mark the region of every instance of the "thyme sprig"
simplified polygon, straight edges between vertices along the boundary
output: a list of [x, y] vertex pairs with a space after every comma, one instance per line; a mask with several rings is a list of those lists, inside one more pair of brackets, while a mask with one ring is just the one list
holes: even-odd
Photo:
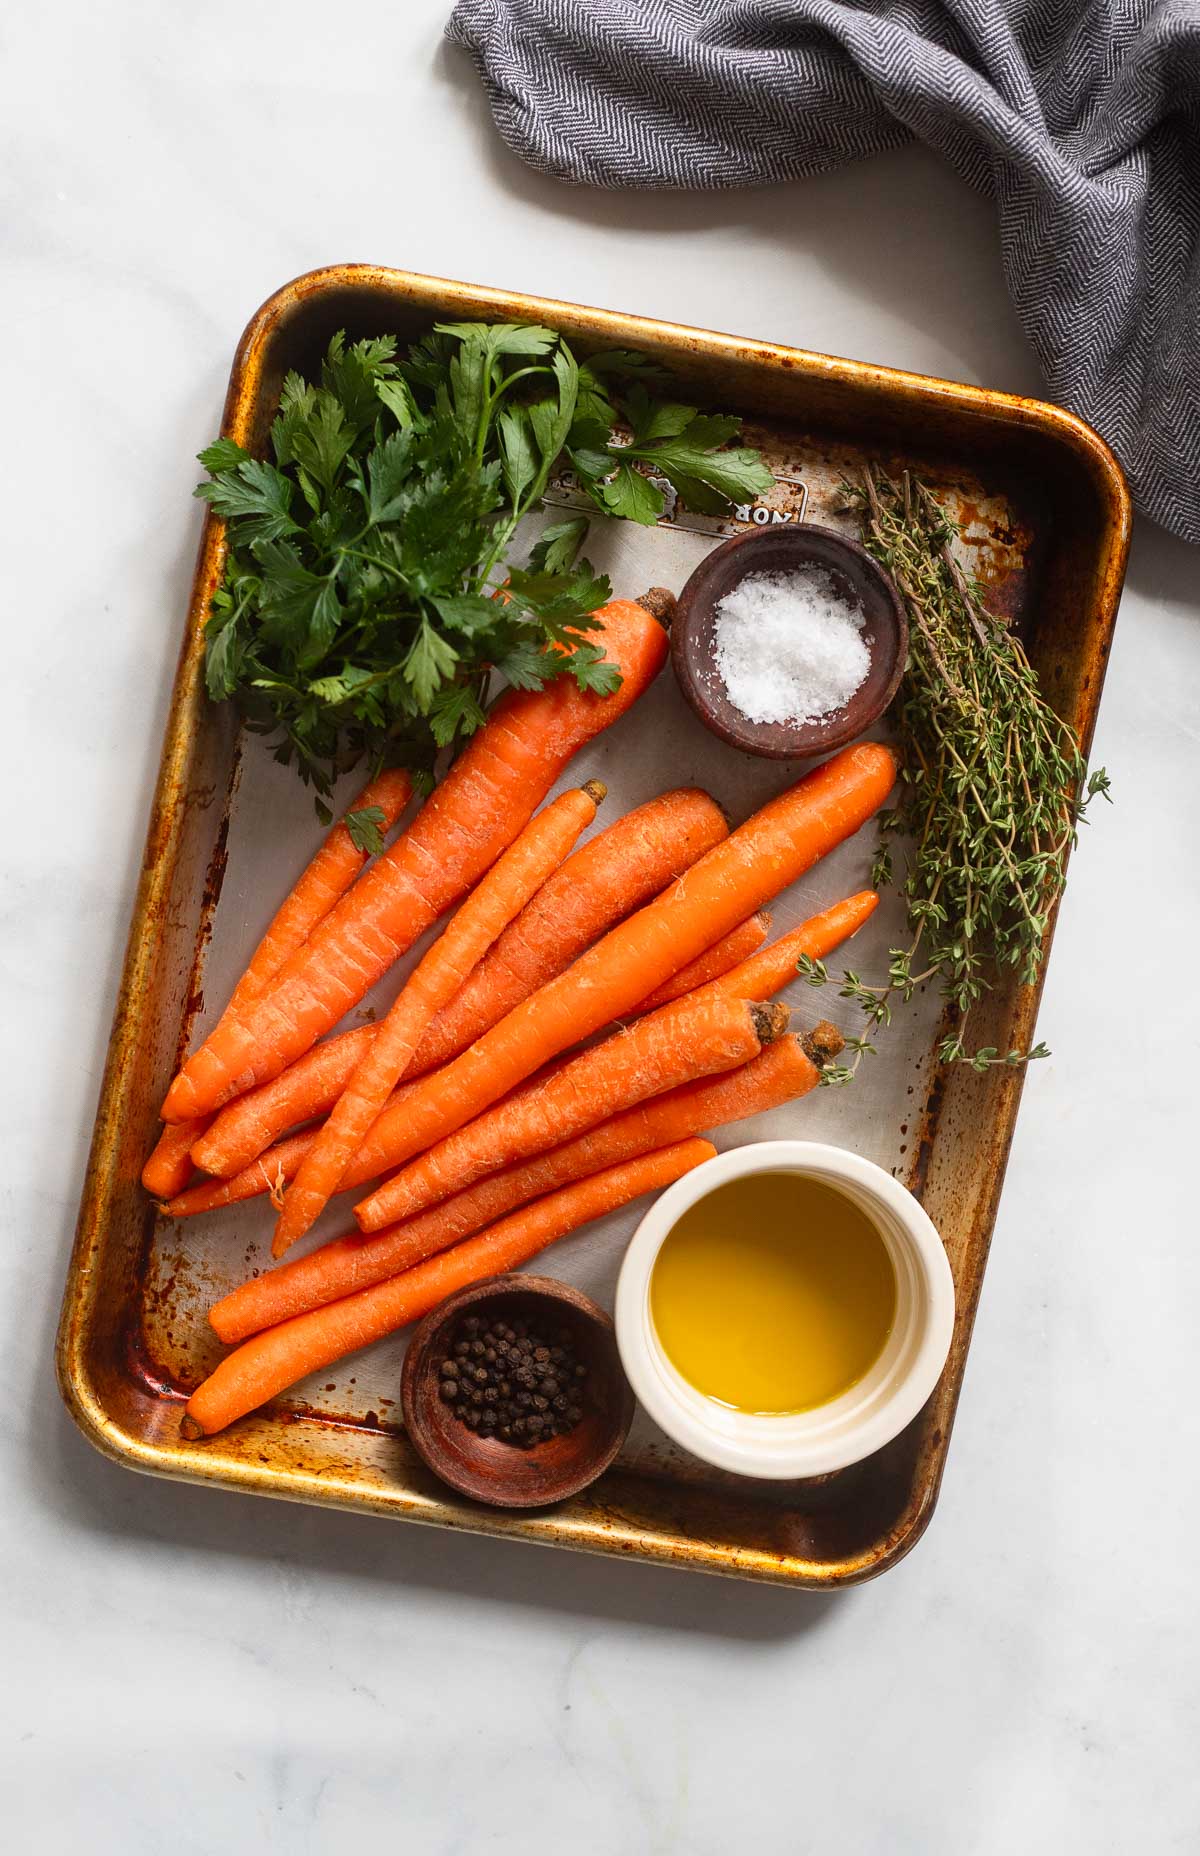
[[[879, 817], [880, 842], [872, 873], [875, 888], [892, 881], [894, 851], [902, 848], [904, 871], [900, 887], [911, 937], [905, 947], [891, 949], [887, 981], [873, 985], [851, 970], [843, 974], [838, 995], [858, 1004], [866, 1019], [866, 1035], [847, 1041], [850, 1063], [825, 1066], [824, 1083], [848, 1083], [872, 1045], [870, 1035], [890, 1022], [894, 1003], [909, 1001], [918, 987], [934, 980], [956, 1013], [956, 1026], [938, 1045], [940, 1062], [967, 1062], [975, 1071], [1019, 1066], [1050, 1053], [1043, 1042], [1026, 1049], [968, 1048], [966, 1032], [970, 1010], [1006, 969], [1031, 984], [1039, 971], [1051, 912], [1064, 886], [1067, 859], [1092, 798], [1110, 795], [1106, 771], [1089, 772], [1075, 731], [1047, 704], [1019, 637], [986, 607], [979, 585], [964, 572], [952, 549], [958, 528], [922, 482], [906, 471], [898, 482], [868, 465], [862, 486], [847, 486], [862, 517], [864, 544], [896, 582], [906, 606], [910, 626], [909, 656], [893, 718], [900, 734], [902, 765], [896, 805]], [[804, 957], [798, 970], [814, 986], [828, 982], [825, 964]]]

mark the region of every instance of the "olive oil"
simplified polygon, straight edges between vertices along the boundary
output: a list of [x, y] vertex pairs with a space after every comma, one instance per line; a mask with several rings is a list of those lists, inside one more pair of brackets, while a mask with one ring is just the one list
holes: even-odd
[[781, 1171], [743, 1176], [715, 1190], [683, 1213], [662, 1244], [651, 1275], [650, 1310], [659, 1341], [678, 1372], [701, 1393], [744, 1412], [779, 1413], [805, 1411], [838, 1397], [866, 1374], [883, 1349], [896, 1315], [896, 1278], [887, 1248], [872, 1220], [837, 1188], [805, 1174]]

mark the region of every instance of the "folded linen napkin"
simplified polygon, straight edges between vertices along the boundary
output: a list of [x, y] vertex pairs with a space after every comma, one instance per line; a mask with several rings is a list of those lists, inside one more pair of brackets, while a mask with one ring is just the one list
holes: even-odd
[[919, 137], [997, 204], [1005, 273], [1018, 317], [1040, 361], [1049, 394], [1100, 430], [1120, 458], [1140, 509], [1183, 538], [1200, 543], [1200, 0], [735, 0], [459, 0], [446, 35], [473, 53], [502, 138], [526, 161], [559, 179], [609, 188], [719, 188], [800, 178]]

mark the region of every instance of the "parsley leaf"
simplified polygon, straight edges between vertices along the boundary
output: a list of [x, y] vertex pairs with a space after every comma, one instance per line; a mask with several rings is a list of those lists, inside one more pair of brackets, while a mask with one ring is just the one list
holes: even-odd
[[222, 436], [198, 454], [198, 460], [209, 473], [215, 476], [224, 470], [233, 469], [249, 458], [249, 454], [233, 440]]
[[197, 488], [196, 495], [207, 501], [217, 514], [227, 518], [239, 518], [254, 525], [252, 529], [243, 526], [240, 534], [247, 539], [271, 539], [294, 532], [297, 527], [291, 516], [292, 487], [287, 478], [269, 464], [250, 458], [245, 458], [232, 469], [224, 468], [214, 480]]
[[382, 829], [385, 818], [384, 810], [378, 806], [369, 806], [346, 813], [343, 821], [353, 844], [359, 851], [368, 856], [378, 855], [383, 849]]
[[558, 573], [569, 571], [574, 564], [579, 551], [588, 533], [589, 523], [587, 517], [581, 516], [561, 522], [548, 525], [542, 532], [531, 553], [530, 565], [534, 570]]
[[428, 710], [434, 695], [444, 680], [452, 675], [459, 655], [434, 629], [427, 619], [422, 619], [418, 632], [404, 661], [403, 674], [412, 687], [415, 700], [421, 709]]
[[720, 449], [739, 428], [736, 419], [697, 415], [680, 432], [653, 442], [641, 439], [629, 448], [631, 455], [645, 461], [670, 481], [687, 502], [687, 491], [698, 485], [729, 502], [749, 498], [772, 487], [775, 478], [758, 453], [748, 449]]
[[662, 492], [628, 462], [623, 461], [618, 464], [616, 472], [599, 486], [599, 496], [607, 513], [651, 526], [663, 513], [665, 502]]
[[579, 558], [589, 522], [582, 515], [547, 526], [522, 570], [510, 561], [524, 515], [538, 509], [552, 472], [571, 467], [599, 510], [644, 522], [656, 520], [664, 500], [651, 475], [669, 480], [690, 503], [720, 509], [771, 479], [755, 453], [726, 448], [738, 421], [698, 411], [655, 389], [662, 370], [636, 353], [615, 350], [580, 361], [556, 330], [523, 324], [445, 323], [402, 351], [390, 335], [351, 342], [335, 334], [314, 379], [288, 373], [269, 435], [269, 459], [250, 456], [234, 439], [220, 438], [199, 455], [209, 478], [196, 492], [226, 524], [226, 567], [206, 624], [206, 685], [212, 700], [236, 699], [249, 729], [268, 737], [273, 754], [324, 795], [355, 757], [404, 764], [425, 788], [437, 753], [464, 740], [482, 724], [492, 671], [529, 690], [565, 675], [598, 694], [615, 689], [619, 675], [592, 638], [610, 583]]

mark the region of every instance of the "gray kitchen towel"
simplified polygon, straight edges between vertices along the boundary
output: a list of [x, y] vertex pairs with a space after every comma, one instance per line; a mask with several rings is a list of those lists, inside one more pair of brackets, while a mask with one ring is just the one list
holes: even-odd
[[1050, 395], [1098, 428], [1121, 459], [1139, 508], [1180, 536], [1200, 542], [1200, 0], [860, 0], [459, 0], [446, 34], [475, 58], [502, 138], [526, 161], [561, 180], [610, 188], [723, 188], [801, 178], [919, 137], [997, 204], [1005, 275], [1019, 319], [1039, 359]]

